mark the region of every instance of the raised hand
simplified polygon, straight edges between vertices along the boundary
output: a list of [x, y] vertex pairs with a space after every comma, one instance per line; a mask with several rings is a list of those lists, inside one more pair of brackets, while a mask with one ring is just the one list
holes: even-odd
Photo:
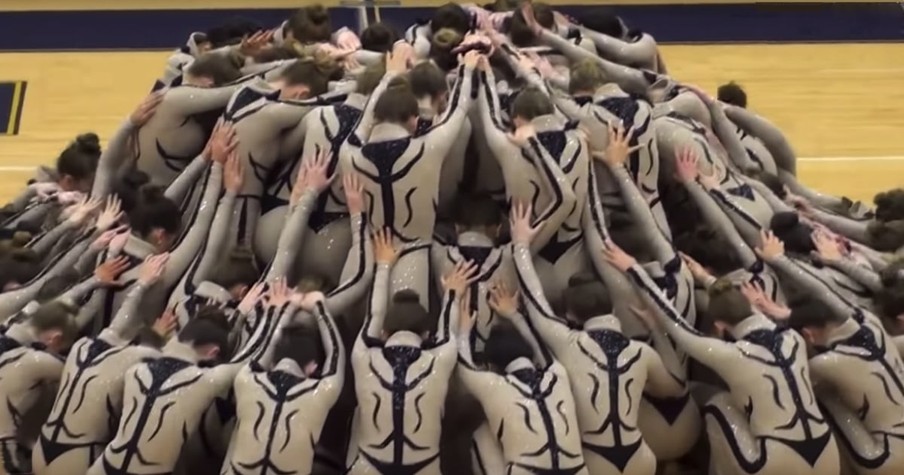
[[473, 69], [477, 67], [480, 57], [484, 55], [476, 50], [470, 50], [460, 58], [460, 62], [468, 69]]
[[628, 160], [629, 156], [640, 148], [640, 145], [631, 146], [630, 141], [634, 133], [633, 127], [626, 132], [622, 123], [618, 123], [617, 125], [609, 124], [608, 131], [608, 142], [607, 147], [603, 155], [594, 154], [594, 157], [602, 161], [613, 168], [622, 167]]
[[128, 234], [129, 228], [126, 226], [120, 226], [120, 227], [103, 232], [99, 237], [94, 240], [90, 246], [91, 250], [99, 252], [110, 247], [113, 240], [119, 235], [124, 233]]
[[220, 122], [214, 130], [208, 142], [207, 148], [208, 154], [205, 156], [211, 161], [225, 165], [232, 151], [236, 149], [238, 143], [232, 122]]
[[400, 46], [397, 43], [392, 52], [388, 53], [386, 56], [386, 69], [387, 73], [393, 73], [398, 75], [406, 73], [408, 71], [409, 63], [412, 57], [412, 53], [411, 49]]
[[761, 245], [754, 250], [764, 261], [773, 261], [783, 256], [785, 251], [783, 242], [770, 231], [761, 231], [760, 235], [761, 239]]
[[679, 253], [680, 257], [687, 267], [688, 269], [697, 281], [704, 281], [712, 277], [713, 277], [701, 264], [694, 259], [688, 255], [683, 253]]
[[237, 311], [242, 314], [247, 315], [253, 311], [255, 307], [262, 299], [266, 285], [265, 283], [260, 282], [251, 287], [237, 307]]
[[164, 97], [164, 93], [157, 91], [145, 97], [145, 98], [129, 116], [129, 120], [134, 127], [137, 128], [146, 124], [154, 114]]
[[744, 282], [740, 287], [740, 291], [750, 303], [752, 307], [773, 319], [778, 320], [785, 320], [790, 317], [791, 311], [788, 307], [778, 303], [766, 294], [762, 286], [749, 282]]
[[243, 164], [239, 158], [237, 153], [234, 149], [229, 152], [229, 156], [225, 164], [223, 179], [223, 185], [226, 190], [234, 194], [238, 194], [241, 190], [243, 185], [245, 176]]
[[107, 197], [105, 208], [99, 215], [96, 222], [96, 228], [101, 231], [105, 231], [109, 229], [118, 222], [120, 221], [124, 214], [121, 209], [121, 200], [115, 195], [111, 195]]
[[178, 327], [178, 319], [175, 312], [175, 308], [167, 308], [164, 312], [153, 324], [152, 329], [155, 333], [165, 340], [169, 339], [170, 337]]
[[522, 15], [524, 19], [526, 24], [531, 30], [535, 35], [539, 35], [543, 32], [543, 28], [538, 22], [534, 13], [533, 6], [530, 2], [525, 2], [521, 9]]
[[362, 48], [361, 42], [357, 34], [350, 30], [346, 29], [338, 33], [336, 40], [336, 45], [339, 47], [344, 49], [357, 50]]
[[303, 164], [306, 169], [305, 178], [305, 186], [314, 190], [319, 194], [323, 192], [332, 182], [336, 175], [328, 176], [329, 168], [329, 153], [322, 148], [314, 157]]
[[357, 174], [353, 173], [348, 173], [343, 176], [343, 189], [345, 196], [348, 209], [350, 214], [358, 214], [364, 212], [364, 203], [363, 186]]
[[459, 297], [463, 296], [468, 286], [476, 275], [479, 269], [478, 265], [471, 261], [457, 263], [454, 268], [440, 280], [445, 291], [454, 291]]
[[392, 265], [398, 257], [399, 251], [394, 245], [392, 235], [388, 228], [384, 228], [375, 232], [373, 240], [374, 250], [374, 257], [377, 264], [383, 264]]
[[122, 283], [118, 281], [119, 276], [129, 268], [129, 259], [123, 256], [104, 262], [95, 269], [94, 274], [95, 279], [103, 286], [110, 287], [117, 287], [122, 286]]
[[637, 260], [623, 250], [612, 241], [607, 239], [604, 244], [605, 246], [602, 252], [606, 260], [614, 267], [623, 272], [627, 272], [631, 268], [637, 264]]
[[146, 259], [139, 272], [138, 282], [145, 285], [152, 285], [159, 281], [161, 277], [170, 256], [169, 253], [164, 253], [157, 255], [151, 256]]
[[99, 208], [102, 202], [100, 198], [92, 198], [84, 197], [80, 202], [67, 209], [68, 215], [67, 221], [77, 226], [80, 226], [86, 223], [91, 214]]
[[534, 125], [529, 124], [518, 127], [513, 133], [507, 134], [509, 141], [522, 148], [527, 146], [531, 137], [536, 137], [536, 131]]
[[114, 236], [111, 240], [109, 246], [109, 253], [112, 255], [117, 255], [121, 253], [125, 246], [131, 234], [130, 229], [126, 227], [124, 231]]
[[490, 289], [490, 293], [488, 301], [489, 306], [500, 316], [507, 318], [515, 314], [518, 309], [518, 290], [510, 290], [504, 282], [500, 280], [494, 283]]
[[293, 289], [289, 288], [284, 278], [279, 278], [269, 283], [269, 289], [266, 295], [267, 299], [266, 304], [271, 307], [280, 307], [290, 302], [293, 294]]
[[532, 207], [518, 202], [513, 203], [510, 218], [510, 231], [512, 240], [515, 244], [519, 244], [529, 246], [532, 241], [539, 231], [541, 226], [534, 226], [531, 224], [532, 216]]
[[253, 56], [266, 49], [270, 48], [274, 32], [273, 30], [262, 30], [248, 36], [243, 37], [239, 49], [240, 53], [245, 56]]
[[686, 184], [696, 181], [699, 175], [698, 166], [698, 157], [690, 147], [684, 147], [686, 148], [676, 149], [676, 175], [679, 181]]
[[825, 263], [837, 262], [842, 260], [844, 256], [842, 249], [842, 245], [828, 233], [820, 231], [816, 231], [812, 233], [811, 238], [817, 251], [815, 253], [820, 260]]

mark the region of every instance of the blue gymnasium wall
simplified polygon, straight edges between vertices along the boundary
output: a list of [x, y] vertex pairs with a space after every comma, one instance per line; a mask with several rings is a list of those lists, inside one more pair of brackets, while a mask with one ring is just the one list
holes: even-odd
[[[797, 42], [856, 42], [904, 40], [904, 3], [831, 3], [741, 3], [719, 4], [609, 5], [630, 24], [651, 33], [662, 43]], [[127, 10], [37, 11], [0, 11], [0, 50], [70, 50], [171, 49], [190, 32], [209, 28], [237, 16], [253, 19], [265, 26], [276, 26], [287, 16], [291, 9], [211, 9], [194, 10]], [[401, 30], [416, 20], [429, 18], [434, 8], [423, 7], [395, 8], [380, 8], [381, 20], [394, 24]], [[358, 27], [358, 10], [349, 8], [331, 8], [334, 26]], [[557, 8], [577, 18], [591, 6], [558, 5], [566, 2], [555, 2]], [[375, 18], [374, 8], [368, 8], [368, 17]], [[71, 0], [73, 5], [78, 5], [78, 0]]]

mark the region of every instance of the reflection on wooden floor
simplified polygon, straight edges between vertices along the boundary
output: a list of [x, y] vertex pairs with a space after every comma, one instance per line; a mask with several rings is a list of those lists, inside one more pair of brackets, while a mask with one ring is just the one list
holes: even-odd
[[[803, 45], [664, 46], [662, 50], [671, 74], [682, 81], [694, 83], [712, 92], [722, 83], [734, 79], [747, 89], [751, 108], [771, 119], [786, 132], [802, 161], [799, 167], [804, 180], [823, 190], [869, 200], [876, 191], [904, 184], [904, 88], [899, 87], [904, 66], [892, 59], [904, 57], [904, 44], [823, 44]], [[96, 131], [105, 141], [149, 89], [163, 68], [166, 52], [116, 53], [44, 53], [0, 54], [0, 80], [26, 80], [29, 84], [19, 136], [0, 138], [0, 201], [5, 201], [21, 187], [33, 166], [51, 163], [67, 141], [80, 132]]]

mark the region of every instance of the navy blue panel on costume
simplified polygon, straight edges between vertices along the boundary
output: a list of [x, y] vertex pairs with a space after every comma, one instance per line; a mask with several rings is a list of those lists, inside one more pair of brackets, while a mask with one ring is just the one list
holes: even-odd
[[27, 83], [24, 81], [10, 81], [8, 82], [0, 82], [0, 135], [17, 135], [19, 131], [19, 127], [24, 103]]

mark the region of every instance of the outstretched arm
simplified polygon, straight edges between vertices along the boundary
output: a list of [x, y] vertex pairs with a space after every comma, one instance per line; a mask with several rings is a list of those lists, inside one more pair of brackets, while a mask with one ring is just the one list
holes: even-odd
[[370, 304], [360, 333], [352, 353], [362, 354], [369, 348], [382, 346], [381, 336], [386, 312], [388, 305], [389, 283], [390, 273], [393, 265], [398, 256], [398, 250], [394, 247], [391, 235], [386, 229], [375, 232], [374, 238], [374, 252], [376, 263], [376, 268], [373, 285], [371, 291]]
[[600, 33], [585, 27], [580, 27], [581, 34], [592, 41], [599, 55], [620, 64], [636, 67], [640, 66], [654, 69], [656, 65], [658, 53], [656, 41], [652, 36], [645, 34], [637, 41], [629, 42]]
[[332, 314], [341, 315], [359, 301], [373, 281], [374, 275], [374, 257], [372, 237], [364, 215], [360, 212], [354, 212], [350, 218], [350, 224], [352, 228], [352, 247], [344, 267], [342, 274], [344, 278], [337, 288], [330, 292], [325, 301], [325, 305]]
[[322, 301], [316, 303], [314, 314], [316, 318], [326, 356], [320, 374], [321, 380], [338, 395], [342, 388], [345, 376], [345, 351], [339, 331], [333, 318]]
[[796, 156], [790, 144], [780, 130], [770, 122], [742, 107], [729, 105], [724, 108], [725, 116], [747, 132], [762, 141], [774, 158], [778, 167], [794, 176], [796, 172]]
[[[516, 266], [516, 271], [521, 289], [524, 294], [524, 302], [531, 324], [545, 344], [550, 347], [554, 354], [560, 354], [569, 348], [578, 336], [577, 332], [570, 330], [565, 321], [557, 317], [548, 302], [534, 267], [531, 252], [523, 243], [516, 243], [514, 247], [513, 256]], [[505, 305], [501, 303], [508, 301], [504, 287], [491, 289], [490, 301], [497, 313], [515, 322], [511, 315], [518, 314], [516, 305]], [[539, 355], [543, 352], [534, 352]]]
[[125, 345], [134, 339], [143, 325], [140, 307], [147, 290], [158, 282], [163, 272], [166, 262], [169, 257], [166, 253], [158, 256], [149, 257], [143, 264], [137, 281], [129, 291], [125, 300], [118, 310], [109, 326], [101, 332], [100, 337], [114, 346]]
[[151, 93], [126, 120], [115, 133], [103, 151], [99, 160], [91, 194], [95, 198], [102, 198], [109, 194], [113, 186], [118, 171], [125, 163], [129, 156], [128, 146], [129, 140], [135, 131], [147, 122], [153, 115], [157, 107], [162, 101], [163, 93]]

